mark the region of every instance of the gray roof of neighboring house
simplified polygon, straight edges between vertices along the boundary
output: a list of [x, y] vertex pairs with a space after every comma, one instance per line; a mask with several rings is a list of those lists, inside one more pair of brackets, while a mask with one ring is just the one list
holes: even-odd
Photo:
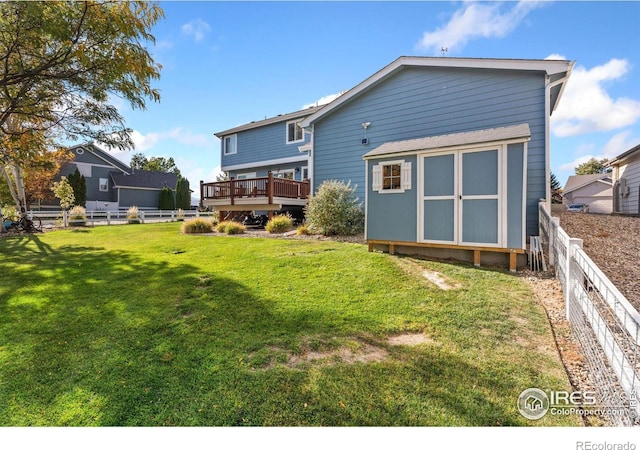
[[167, 173], [154, 171], [140, 170], [136, 169], [129, 175], [121, 173], [111, 172], [111, 177], [114, 183], [115, 187], [120, 188], [125, 187], [147, 189], [161, 189], [164, 187], [168, 187], [172, 189], [176, 188], [178, 175], [174, 173]]
[[233, 134], [238, 132], [271, 124], [308, 116], [314, 113], [325, 106], [321, 106], [317, 106], [311, 107], [295, 112], [284, 114], [258, 121], [255, 121], [222, 131], [214, 133], [215, 136], [220, 138], [227, 135]]
[[451, 147], [464, 145], [502, 141], [513, 139], [530, 138], [531, 132], [527, 123], [517, 125], [474, 131], [434, 136], [408, 140], [388, 142], [365, 154], [364, 158], [424, 150]]
[[623, 161], [624, 160], [628, 158], [633, 156], [636, 152], [640, 152], [640, 145], [638, 145], [611, 159], [606, 165], [608, 167], [622, 163]]
[[563, 195], [581, 188], [595, 182], [601, 181], [612, 186], [611, 173], [605, 173], [603, 174], [597, 174], [577, 175], [569, 176], [562, 193]]

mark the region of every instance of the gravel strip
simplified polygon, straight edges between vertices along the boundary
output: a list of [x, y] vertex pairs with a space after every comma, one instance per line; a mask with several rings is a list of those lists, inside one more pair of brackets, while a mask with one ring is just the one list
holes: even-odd
[[560, 224], [570, 237], [583, 239], [583, 249], [635, 308], [640, 311], [640, 217], [635, 217], [563, 212], [553, 215], [560, 218]]

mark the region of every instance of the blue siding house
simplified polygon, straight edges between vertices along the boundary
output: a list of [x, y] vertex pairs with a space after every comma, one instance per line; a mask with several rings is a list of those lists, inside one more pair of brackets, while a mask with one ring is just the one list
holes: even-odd
[[[262, 167], [257, 161], [273, 159], [305, 168], [311, 194], [326, 180], [349, 180], [366, 207], [366, 238], [370, 246], [406, 253], [419, 252], [441, 257], [469, 258], [479, 265], [481, 256], [488, 261], [505, 258], [512, 268], [523, 260], [528, 235], [537, 235], [538, 203], [541, 198], [549, 201], [549, 120], [559, 101], [574, 64], [570, 61], [460, 58], [400, 57], [327, 105], [221, 132], [223, 168], [238, 169], [257, 175]], [[290, 153], [285, 153], [281, 141], [290, 139], [286, 125], [295, 119], [304, 132]]]

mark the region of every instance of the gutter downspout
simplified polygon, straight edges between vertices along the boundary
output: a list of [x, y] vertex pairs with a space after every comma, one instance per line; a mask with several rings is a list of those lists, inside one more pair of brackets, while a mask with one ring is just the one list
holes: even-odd
[[309, 190], [309, 197], [313, 196], [314, 188], [313, 190], [314, 176], [314, 125], [310, 125], [310, 126], [303, 129], [305, 133], [309, 133], [310, 137], [309, 143], [303, 146], [299, 147], [300, 152], [307, 152], [308, 156], [307, 165], [308, 163], [308, 177], [310, 181]]
[[550, 82], [550, 77], [547, 73], [545, 77], [545, 202], [546, 210], [551, 214], [551, 203], [550, 180], [550, 117], [551, 113], [550, 100], [550, 92], [552, 84]]

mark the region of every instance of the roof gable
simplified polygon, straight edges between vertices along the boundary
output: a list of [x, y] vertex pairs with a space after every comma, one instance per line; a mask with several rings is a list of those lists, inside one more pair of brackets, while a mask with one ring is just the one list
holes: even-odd
[[[87, 143], [78, 145], [69, 148], [75, 155], [81, 154], [80, 151], [89, 153], [103, 163], [125, 173], [130, 173], [131, 169], [130, 167], [107, 152], [99, 148], [92, 143]], [[78, 159], [76, 155], [77, 162], [83, 162]]]
[[394, 61], [327, 105], [303, 120], [300, 126], [307, 127], [321, 119], [344, 104], [364, 93], [374, 86], [406, 67], [421, 67], [425, 68], [434, 67], [473, 69], [511, 70], [541, 72], [549, 77], [550, 87], [551, 112], [555, 109], [574, 65], [574, 61], [556, 60], [495, 59], [482, 58], [416, 57], [402, 56]]
[[604, 173], [602, 174], [572, 175], [568, 179], [563, 190], [563, 195], [572, 192], [588, 185], [595, 182], [604, 182], [605, 184], [612, 185], [611, 177], [611, 173]]

